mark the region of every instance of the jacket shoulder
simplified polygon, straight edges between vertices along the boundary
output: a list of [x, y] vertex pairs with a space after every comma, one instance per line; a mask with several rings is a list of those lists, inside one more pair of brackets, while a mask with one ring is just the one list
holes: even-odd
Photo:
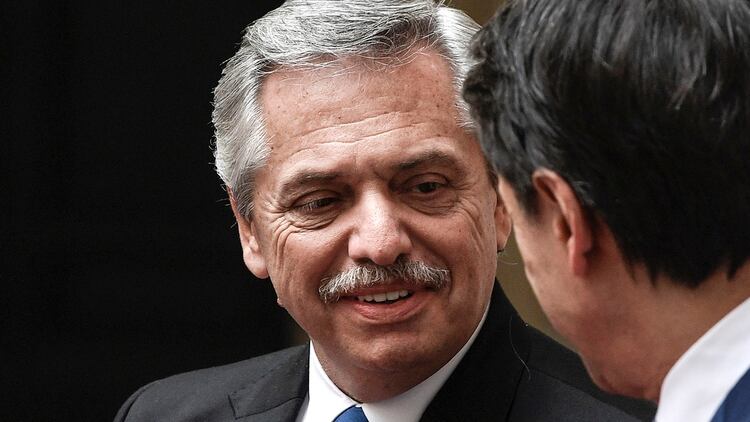
[[116, 416], [114, 421], [197, 420], [205, 421], [220, 420], [231, 420], [235, 418], [231, 397], [235, 393], [259, 382], [280, 367], [287, 367], [307, 358], [307, 346], [297, 346], [261, 356], [226, 365], [197, 370], [172, 376], [152, 382], [142, 387], [132, 394], [122, 406]]
[[562, 345], [531, 327], [527, 327], [529, 331], [530, 351], [526, 362], [527, 372], [521, 379], [514, 407], [515, 420], [528, 420], [530, 414], [554, 414], [556, 421], [652, 421], [656, 409], [652, 403], [609, 394], [602, 391], [592, 382], [579, 356]]

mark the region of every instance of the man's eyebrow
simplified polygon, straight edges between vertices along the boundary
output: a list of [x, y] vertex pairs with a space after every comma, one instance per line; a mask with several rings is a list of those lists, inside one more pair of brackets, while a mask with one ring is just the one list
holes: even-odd
[[406, 160], [399, 162], [393, 166], [394, 170], [400, 171], [412, 169], [425, 164], [435, 164], [449, 166], [459, 170], [458, 160], [453, 156], [439, 150], [429, 150], [410, 157]]
[[293, 176], [281, 184], [279, 191], [282, 195], [288, 194], [301, 187], [308, 184], [327, 182], [334, 180], [342, 176], [338, 172], [314, 170], [303, 170], [298, 172]]

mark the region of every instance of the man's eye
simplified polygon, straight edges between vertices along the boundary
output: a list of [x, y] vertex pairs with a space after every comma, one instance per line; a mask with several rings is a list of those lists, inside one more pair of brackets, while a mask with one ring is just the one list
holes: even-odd
[[424, 183], [420, 183], [415, 186], [415, 190], [420, 193], [430, 193], [435, 191], [440, 188], [443, 184], [436, 182], [422, 182]]
[[327, 198], [322, 198], [310, 201], [302, 204], [295, 207], [297, 210], [305, 212], [317, 211], [330, 205], [331, 205], [337, 201], [337, 199], [332, 197], [325, 197]]
[[402, 197], [403, 201], [417, 210], [426, 214], [438, 214], [442, 212], [446, 212], [456, 203], [458, 191], [453, 186], [448, 178], [441, 174], [437, 173], [428, 173], [419, 175], [408, 180], [405, 184]]

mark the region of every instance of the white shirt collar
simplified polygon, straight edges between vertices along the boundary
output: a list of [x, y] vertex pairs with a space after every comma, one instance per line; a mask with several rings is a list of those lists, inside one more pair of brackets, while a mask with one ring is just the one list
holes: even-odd
[[297, 418], [297, 422], [308, 422], [333, 421], [336, 416], [352, 405], [361, 406], [365, 414], [370, 422], [417, 422], [426, 408], [454, 370], [473, 343], [486, 318], [488, 310], [487, 306], [482, 318], [467, 342], [446, 364], [431, 376], [409, 390], [399, 395], [386, 400], [374, 403], [358, 403], [346, 395], [332, 382], [323, 369], [314, 350], [312, 343], [310, 345], [310, 357], [308, 394]]
[[659, 405], [656, 417], [657, 422], [709, 421], [730, 391], [750, 366], [750, 335], [747, 330], [750, 325], [750, 297], [725, 316], [685, 352], [670, 370], [664, 380], [661, 390]]

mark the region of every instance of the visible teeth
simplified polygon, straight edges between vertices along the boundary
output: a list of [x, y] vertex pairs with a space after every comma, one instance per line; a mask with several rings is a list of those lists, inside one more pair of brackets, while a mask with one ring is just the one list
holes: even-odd
[[393, 301], [409, 296], [409, 291], [405, 290], [401, 290], [397, 291], [392, 291], [384, 293], [375, 294], [371, 295], [357, 296], [358, 301], [371, 302], [378, 302]]

